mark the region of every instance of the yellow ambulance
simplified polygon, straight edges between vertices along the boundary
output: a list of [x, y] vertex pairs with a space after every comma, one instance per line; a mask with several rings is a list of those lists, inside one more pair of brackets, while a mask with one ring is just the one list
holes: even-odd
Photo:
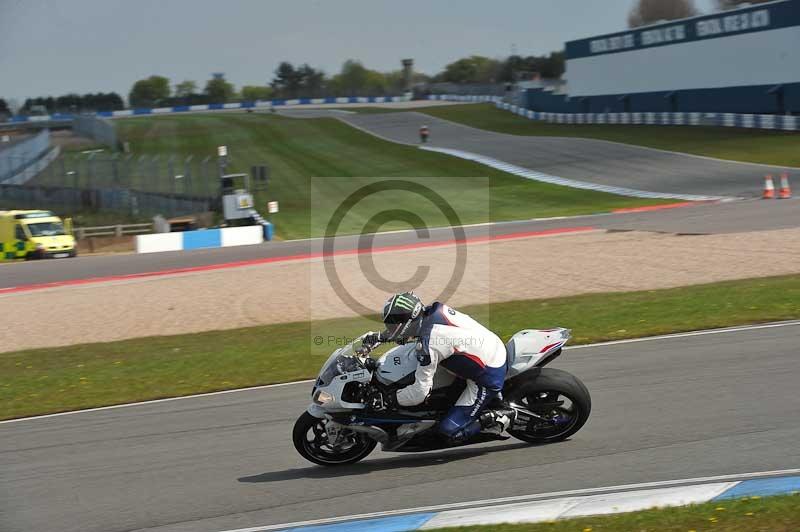
[[70, 221], [68, 218], [66, 229], [64, 221], [50, 211], [38, 210], [13, 210], [9, 211], [0, 211], [0, 262], [18, 259], [30, 260], [34, 259], [75, 257], [77, 253], [75, 240], [71, 233]]

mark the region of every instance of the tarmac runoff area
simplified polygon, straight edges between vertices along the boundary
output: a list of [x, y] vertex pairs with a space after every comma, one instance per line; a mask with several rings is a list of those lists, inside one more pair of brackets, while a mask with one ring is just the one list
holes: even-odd
[[[5, 318], [4, 327], [16, 333], [0, 345], [0, 351], [109, 341], [146, 336], [179, 334], [273, 323], [303, 321], [357, 315], [343, 304], [327, 277], [322, 258], [304, 258], [234, 267], [0, 294], [0, 312]], [[800, 228], [712, 235], [679, 235], [636, 231], [608, 232], [587, 227], [577, 232], [494, 240], [480, 240], [466, 244], [467, 257], [462, 281], [447, 301], [456, 306], [523, 299], [535, 299], [590, 293], [656, 289], [744, 278], [800, 273]], [[417, 291], [426, 300], [437, 299], [458, 263], [456, 244], [419, 247], [409, 245], [371, 254], [376, 271], [397, 282], [411, 278], [420, 267], [431, 270]], [[331, 259], [345, 290], [365, 306], [377, 310], [386, 295], [365, 278], [368, 254], [344, 253]], [[43, 322], [48, 325], [48, 335], [39, 334]]]

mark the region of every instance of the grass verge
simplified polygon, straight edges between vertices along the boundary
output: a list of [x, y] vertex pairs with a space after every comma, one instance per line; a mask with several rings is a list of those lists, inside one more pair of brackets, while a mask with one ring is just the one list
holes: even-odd
[[572, 137], [599, 139], [686, 153], [732, 160], [795, 167], [800, 167], [800, 134], [793, 132], [737, 128], [693, 126], [605, 125], [555, 124], [530, 120], [497, 108], [491, 103], [470, 105], [437, 106], [412, 109], [415, 111], [481, 129], [517, 135]]
[[733, 500], [718, 501], [681, 507], [654, 509], [620, 514], [591, 516], [540, 523], [458, 527], [434, 529], [443, 532], [628, 532], [700, 532], [705, 531], [746, 532], [766, 531], [773, 532], [786, 532], [797, 531], [800, 526], [800, 494], [792, 494], [762, 498], [757, 496]]
[[[19, 417], [114, 404], [289, 381], [315, 377], [321, 364], [339, 342], [340, 335], [356, 335], [378, 326], [368, 318], [347, 318], [334, 320], [271, 325], [240, 329], [23, 351], [0, 353], [0, 419]], [[518, 301], [463, 308], [506, 339], [520, 329], [560, 325], [573, 329], [574, 343], [586, 343], [732, 325], [800, 318], [800, 275], [726, 282], [663, 290], [622, 293], [592, 294], [555, 299]]]
[[[125, 119], [117, 123], [120, 138], [128, 141], [136, 157], [160, 155], [161, 175], [167, 175], [167, 157], [174, 155], [179, 162], [192, 155], [196, 162], [215, 155], [217, 146], [228, 145], [231, 155], [230, 173], [249, 172], [252, 165], [268, 164], [272, 170], [268, 192], [257, 193], [256, 206], [263, 212], [267, 200], [279, 200], [282, 212], [272, 217], [279, 237], [284, 239], [322, 236], [327, 218], [318, 214], [320, 206], [336, 206], [356, 188], [383, 178], [417, 178], [445, 197], [465, 224], [495, 221], [604, 212], [617, 208], [666, 203], [662, 200], [646, 200], [552, 185], [528, 180], [472, 162], [383, 140], [346, 125], [333, 118], [301, 119], [265, 114], [214, 113]], [[360, 232], [367, 219], [376, 212], [375, 206], [390, 204], [399, 209], [408, 209], [417, 214], [429, 227], [451, 225], [438, 208], [415, 194], [383, 192], [356, 206], [345, 219], [339, 234]], [[131, 178], [139, 188], [171, 190], [171, 180], [153, 181], [152, 176], [133, 174]], [[381, 230], [406, 229], [408, 225], [398, 222], [385, 225]], [[210, 186], [217, 188], [213, 162], [207, 177], [215, 182]], [[193, 184], [200, 190], [207, 190], [196, 175]], [[45, 174], [39, 181], [51, 179]]]

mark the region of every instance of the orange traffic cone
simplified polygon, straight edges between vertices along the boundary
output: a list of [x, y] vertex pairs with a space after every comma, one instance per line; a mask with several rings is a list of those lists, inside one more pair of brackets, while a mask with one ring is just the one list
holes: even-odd
[[775, 189], [773, 181], [772, 175], [766, 175], [765, 177], [764, 188], [762, 196], [762, 199], [775, 199]]
[[786, 199], [791, 198], [791, 191], [789, 183], [788, 174], [787, 172], [784, 172], [781, 177], [781, 181], [780, 188], [778, 192], [778, 199]]

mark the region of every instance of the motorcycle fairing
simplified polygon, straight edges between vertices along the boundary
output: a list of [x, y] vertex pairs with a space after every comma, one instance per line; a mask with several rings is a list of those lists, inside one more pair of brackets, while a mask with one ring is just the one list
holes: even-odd
[[542, 330], [528, 329], [515, 333], [506, 345], [509, 364], [509, 371], [506, 378], [511, 378], [524, 372], [535, 366], [541, 366], [552, 360], [571, 336], [571, 330], [563, 328]]

